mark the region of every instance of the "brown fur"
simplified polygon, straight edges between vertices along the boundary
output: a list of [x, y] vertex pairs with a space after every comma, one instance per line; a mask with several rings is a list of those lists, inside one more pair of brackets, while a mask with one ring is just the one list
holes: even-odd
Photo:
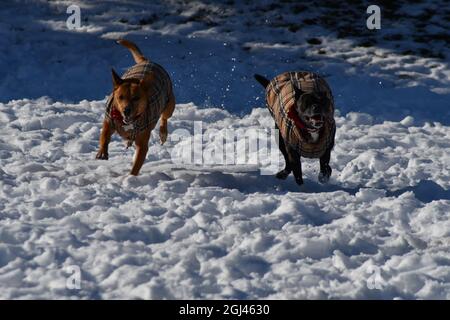
[[[148, 102], [148, 97], [154, 93], [152, 89], [152, 75], [146, 76], [143, 80], [127, 79], [123, 79], [112, 69], [113, 91], [115, 107], [122, 115], [125, 120], [135, 119], [144, 113]], [[136, 149], [133, 166], [130, 172], [131, 175], [138, 175], [147, 155], [148, 149], [148, 143], [154, 126], [148, 128], [138, 133], [134, 140]], [[96, 158], [106, 160], [108, 159], [108, 145], [111, 139], [112, 134], [116, 131], [124, 138], [128, 139], [127, 133], [123, 129], [119, 128], [115, 130], [111, 124], [110, 120], [105, 118], [99, 141], [99, 149]], [[165, 108], [160, 115], [160, 140], [162, 145], [166, 140], [168, 135], [167, 124], [168, 119], [172, 116], [175, 106], [175, 99], [172, 88], [170, 88], [169, 100]], [[147, 60], [136, 46], [128, 40], [119, 40], [118, 43], [128, 48], [131, 52], [136, 63], [139, 63]], [[126, 115], [126, 107], [133, 105], [130, 114]]]

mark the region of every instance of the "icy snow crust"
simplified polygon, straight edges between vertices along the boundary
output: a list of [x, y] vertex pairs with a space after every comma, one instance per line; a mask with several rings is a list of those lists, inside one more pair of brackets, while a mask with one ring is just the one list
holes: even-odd
[[[156, 2], [120, 4], [116, 1], [36, 1], [7, 1], [0, 12], [0, 62], [4, 76], [0, 84], [0, 283], [0, 298], [110, 298], [183, 299], [214, 298], [246, 299], [351, 298], [450, 299], [450, 140], [448, 42], [438, 40], [442, 30], [442, 16], [448, 12], [439, 1], [411, 6], [404, 4], [387, 12], [404, 16], [387, 18], [385, 27], [366, 44], [355, 34], [340, 35], [327, 28], [327, 5], [304, 9], [293, 4], [268, 1], [245, 4]], [[193, 121], [203, 121], [204, 129], [273, 129], [273, 121], [264, 107], [262, 89], [250, 78], [255, 71], [270, 76], [289, 69], [312, 69], [328, 77], [338, 107], [336, 145], [330, 162], [334, 172], [328, 185], [317, 183], [318, 161], [303, 161], [305, 185], [300, 189], [291, 177], [282, 182], [269, 175], [261, 175], [258, 167], [245, 165], [201, 167], [174, 163], [169, 155], [178, 143], [170, 138], [164, 146], [159, 146], [157, 129], [152, 135], [149, 154], [139, 177], [128, 176], [133, 154], [117, 137], [110, 144], [110, 161], [94, 161], [104, 109], [104, 99], [111, 87], [109, 69], [112, 65], [122, 72], [132, 61], [128, 51], [111, 43], [111, 39], [124, 35], [138, 43], [144, 53], [167, 68], [174, 80], [178, 104], [168, 130], [184, 129], [193, 134]], [[83, 29], [69, 33], [65, 27], [67, 5], [77, 3], [82, 7]], [[66, 285], [70, 266], [78, 266], [82, 273], [81, 289], [71, 291]], [[416, 20], [404, 18], [406, 14], [429, 22], [422, 31], [414, 29]], [[422, 33], [435, 35], [435, 40], [425, 43], [411, 37]], [[342, 8], [356, 21], [360, 10], [348, 7]], [[429, 10], [436, 12], [426, 19]]]

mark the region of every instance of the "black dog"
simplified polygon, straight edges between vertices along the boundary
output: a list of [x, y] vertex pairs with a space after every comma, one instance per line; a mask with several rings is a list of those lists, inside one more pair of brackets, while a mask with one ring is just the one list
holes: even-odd
[[320, 173], [318, 178], [321, 183], [328, 182], [332, 172], [329, 164], [335, 136], [334, 105], [332, 93], [326, 81], [316, 74], [309, 72], [288, 72], [277, 76], [271, 81], [260, 75], [255, 75], [255, 79], [266, 89], [266, 98], [267, 106], [275, 121], [275, 126], [280, 131], [279, 148], [285, 159], [286, 167], [275, 175], [280, 179], [286, 179], [292, 171], [298, 185], [303, 185], [301, 162], [301, 157], [314, 158], [320, 158]]

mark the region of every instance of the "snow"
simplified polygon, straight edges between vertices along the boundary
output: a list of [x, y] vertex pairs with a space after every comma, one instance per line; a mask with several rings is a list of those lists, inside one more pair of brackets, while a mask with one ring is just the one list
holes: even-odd
[[[227, 5], [219, 2], [123, 3], [116, 1], [32, 1], [7, 1], [0, 13], [0, 66], [5, 73], [0, 88], [0, 298], [113, 299], [343, 299], [450, 299], [450, 136], [448, 43], [436, 40], [426, 46], [431, 53], [420, 55], [421, 42], [409, 40], [413, 30], [407, 16], [421, 16], [426, 8], [437, 11], [427, 32], [437, 35], [442, 32], [436, 1], [425, 7], [403, 3], [396, 12], [407, 14], [391, 20], [396, 29], [383, 27], [371, 46], [360, 46], [358, 36], [339, 37], [323, 25], [299, 24], [290, 4], [271, 3]], [[251, 77], [256, 72], [272, 76], [287, 69], [313, 69], [325, 75], [335, 95], [337, 132], [331, 163], [333, 174], [327, 185], [317, 183], [319, 161], [303, 160], [304, 186], [298, 188], [292, 176], [281, 182], [269, 174], [284, 164], [278, 151], [258, 164], [219, 163], [209, 151], [231, 132], [273, 129], [273, 122], [263, 103], [263, 91]], [[117, 136], [110, 145], [109, 161], [95, 160], [106, 95], [110, 89], [110, 66], [122, 71], [133, 62], [128, 52], [110, 40], [124, 35], [136, 42], [145, 54], [167, 68], [173, 78], [178, 103], [169, 124], [170, 137], [164, 146], [159, 145], [158, 129], [152, 134], [149, 154], [139, 177], [128, 176], [133, 154]], [[65, 30], [66, 7], [78, 3], [86, 17], [81, 30]], [[207, 166], [179, 160], [193, 141], [200, 142], [200, 154], [214, 162]], [[69, 289], [66, 283], [73, 265], [81, 269], [81, 289]], [[318, 7], [304, 11], [299, 7], [301, 19], [317, 19], [329, 9]], [[402, 33], [403, 39], [388, 41], [383, 39]], [[237, 142], [235, 156], [246, 150], [238, 148], [240, 137]], [[217, 140], [201, 137], [207, 131]], [[301, 28], [295, 32], [288, 31], [288, 25]], [[257, 157], [258, 149], [249, 153], [249, 158]], [[370, 289], [374, 282], [380, 289]], [[195, 127], [202, 120], [200, 131]], [[278, 161], [275, 169], [269, 164]]]
[[[168, 151], [180, 142], [169, 140], [164, 147], [157, 143], [158, 135], [153, 135], [148, 159], [139, 177], [128, 176], [132, 155], [118, 138], [110, 146], [110, 160], [106, 162], [93, 161], [99, 135], [99, 125], [105, 101], [81, 102], [75, 105], [66, 105], [41, 99], [36, 101], [22, 100], [0, 105], [0, 112], [13, 121], [2, 121], [3, 129], [0, 136], [2, 155], [0, 276], [3, 280], [0, 285], [2, 298], [30, 297], [131, 298], [364, 298], [448, 298], [450, 276], [448, 264], [450, 196], [449, 190], [448, 155], [450, 127], [441, 125], [407, 126], [400, 122], [388, 122], [371, 126], [367, 124], [368, 115], [337, 117], [338, 142], [332, 157], [334, 174], [329, 185], [323, 186], [317, 183], [318, 162], [304, 161], [305, 188], [300, 192], [292, 178], [282, 183], [269, 175], [261, 175], [250, 166], [186, 167], [173, 164]], [[270, 123], [270, 116], [264, 108], [239, 119], [220, 109], [200, 109], [192, 105], [179, 104], [170, 123], [171, 130], [186, 126], [187, 119], [204, 118], [209, 127], [224, 131], [223, 123], [229, 121], [239, 128], [251, 128], [254, 123]], [[83, 291], [73, 292], [64, 288], [65, 268], [77, 264], [83, 271]], [[368, 262], [382, 269], [386, 286], [381, 292], [371, 292], [366, 286]], [[59, 129], [54, 123], [64, 114]]]

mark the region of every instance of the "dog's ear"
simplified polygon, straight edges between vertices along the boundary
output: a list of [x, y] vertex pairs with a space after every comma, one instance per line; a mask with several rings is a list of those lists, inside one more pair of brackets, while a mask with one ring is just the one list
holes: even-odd
[[111, 69], [112, 73], [112, 77], [114, 89], [121, 85], [122, 83], [123, 85], [124, 80], [116, 73], [114, 69]]

